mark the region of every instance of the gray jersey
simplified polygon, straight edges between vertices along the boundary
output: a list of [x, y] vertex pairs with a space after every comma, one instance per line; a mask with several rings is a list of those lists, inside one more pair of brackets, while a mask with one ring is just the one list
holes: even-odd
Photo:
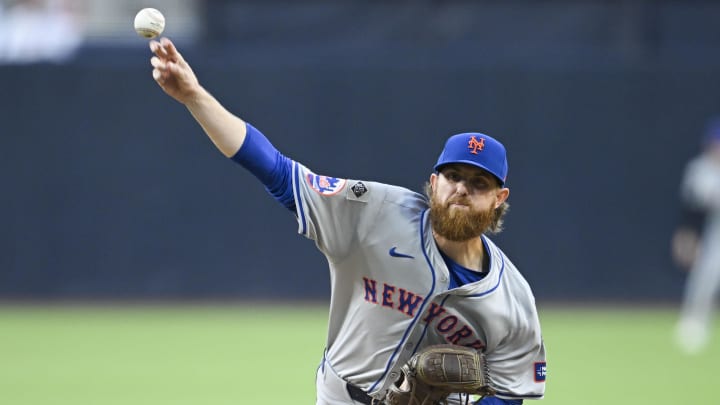
[[[321, 371], [327, 366], [335, 376], [379, 397], [398, 376], [401, 366], [416, 352], [427, 345], [449, 343], [483, 349], [487, 357], [491, 379], [501, 398], [513, 399], [517, 398], [538, 399], [544, 395], [545, 379], [545, 352], [533, 295], [526, 281], [502, 251], [487, 238], [483, 237], [490, 259], [490, 271], [482, 280], [448, 291], [449, 272], [434, 240], [428, 217], [428, 204], [425, 196], [403, 188], [374, 182], [340, 179], [316, 175], [300, 164], [293, 162], [293, 183], [299, 232], [314, 241], [330, 263], [331, 298], [326, 352]], [[342, 385], [318, 382], [318, 404], [354, 403], [342, 394]]]

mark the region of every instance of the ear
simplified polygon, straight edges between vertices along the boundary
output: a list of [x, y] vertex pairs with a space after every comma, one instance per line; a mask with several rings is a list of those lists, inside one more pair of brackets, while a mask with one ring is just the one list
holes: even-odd
[[430, 176], [429, 183], [430, 181], [431, 190], [434, 191], [438, 176], [437, 173], [432, 173]]
[[496, 197], [495, 210], [499, 207], [506, 201], [509, 196], [510, 191], [509, 188], [502, 188], [497, 191]]

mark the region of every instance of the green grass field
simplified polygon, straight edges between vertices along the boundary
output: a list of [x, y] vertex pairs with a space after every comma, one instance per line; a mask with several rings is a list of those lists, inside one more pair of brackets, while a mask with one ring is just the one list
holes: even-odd
[[[248, 304], [217, 306], [0, 306], [0, 405], [131, 405], [191, 404], [195, 405], [258, 404], [314, 404], [314, 373], [323, 349], [327, 312], [325, 306], [290, 305], [286, 307], [270, 307]], [[685, 356], [673, 346], [672, 331], [677, 312], [670, 309], [563, 309], [552, 307], [540, 311], [548, 354], [548, 386], [545, 400], [537, 403], [558, 404], [708, 404], [714, 402], [712, 389], [720, 360], [720, 330], [716, 330], [712, 347], [700, 356]]]

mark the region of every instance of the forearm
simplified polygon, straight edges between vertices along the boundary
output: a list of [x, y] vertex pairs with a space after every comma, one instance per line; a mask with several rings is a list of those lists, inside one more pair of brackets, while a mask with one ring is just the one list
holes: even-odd
[[224, 107], [208, 92], [203, 88], [199, 86], [194, 95], [184, 103], [186, 107], [218, 149], [227, 157], [231, 157], [236, 154], [244, 142], [246, 135], [246, 123], [241, 119], [230, 112]]

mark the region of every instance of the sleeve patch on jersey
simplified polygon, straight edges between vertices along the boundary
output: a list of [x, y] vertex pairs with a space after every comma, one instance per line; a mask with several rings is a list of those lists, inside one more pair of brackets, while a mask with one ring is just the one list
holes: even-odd
[[336, 194], [342, 190], [346, 183], [345, 179], [336, 178], [308, 173], [306, 179], [311, 188], [321, 195], [328, 196]]
[[535, 369], [534, 374], [534, 378], [535, 382], [542, 383], [540, 382], [545, 382], [546, 378], [546, 362], [537, 362], [533, 364]]
[[369, 199], [368, 193], [369, 189], [364, 183], [360, 181], [356, 181], [352, 186], [348, 187], [346, 194], [346, 198], [349, 200], [363, 202], [367, 202]]
[[362, 182], [358, 182], [352, 186], [351, 189], [354, 195], [358, 198], [360, 197], [368, 191], [366, 186]]

